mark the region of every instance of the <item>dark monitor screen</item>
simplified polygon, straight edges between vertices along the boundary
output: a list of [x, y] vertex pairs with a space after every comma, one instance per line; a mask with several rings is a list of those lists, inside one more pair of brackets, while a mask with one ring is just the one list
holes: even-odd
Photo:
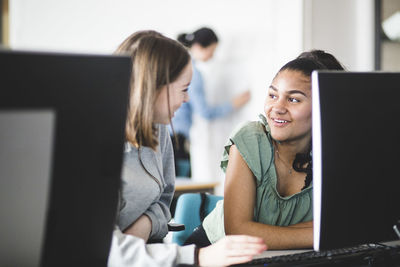
[[[14, 51], [0, 51], [0, 136], [3, 148], [0, 156], [2, 171], [0, 194], [2, 202], [1, 206], [2, 218], [11, 218], [6, 228], [2, 225], [2, 233], [16, 233], [8, 235], [11, 240], [5, 240], [2, 235], [0, 265], [17, 266], [47, 266], [106, 266], [118, 201], [126, 114], [129, 92], [130, 58], [122, 56], [69, 54]], [[30, 237], [42, 239], [23, 246], [17, 245], [28, 242]], [[19, 217], [12, 224], [12, 218], [17, 212]], [[35, 235], [28, 233], [37, 230], [44, 232]]]
[[366, 243], [373, 243], [398, 239], [393, 229], [393, 225], [400, 219], [400, 178], [399, 174], [400, 144], [399, 124], [400, 112], [400, 73], [363, 72], [314, 72], [312, 78], [313, 116], [313, 162], [314, 206], [314, 250], [343, 247]]

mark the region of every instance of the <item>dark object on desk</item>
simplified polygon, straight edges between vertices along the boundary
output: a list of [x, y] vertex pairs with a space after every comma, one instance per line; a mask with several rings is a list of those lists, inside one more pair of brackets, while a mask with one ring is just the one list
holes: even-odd
[[267, 258], [256, 259], [248, 263], [236, 266], [315, 266], [400, 266], [400, 247], [398, 246], [394, 247], [382, 245], [362, 245], [360, 246], [352, 247], [332, 250], [320, 251], [312, 251], [295, 254], [284, 255]]
[[185, 226], [184, 224], [174, 223], [168, 223], [168, 231], [172, 231], [174, 232], [181, 231], [185, 230]]
[[393, 226], [400, 216], [400, 193], [399, 164], [400, 138], [397, 119], [400, 115], [400, 73], [366, 72], [325, 72], [313, 72], [312, 81], [313, 119], [313, 173], [314, 197], [313, 201], [314, 223], [314, 250], [329, 249], [395, 240], [399, 239], [393, 230]]
[[[117, 207], [121, 171], [127, 101], [129, 93], [130, 61], [129, 57], [98, 55], [88, 55], [30, 52], [11, 52], [1, 51], [0, 56], [1, 88], [0, 93], [0, 113], [9, 123], [17, 114], [19, 125], [32, 114], [39, 116], [35, 121], [42, 121], [45, 126], [43, 131], [50, 139], [53, 128], [53, 139], [41, 146], [28, 146], [24, 149], [44, 150], [36, 156], [49, 155], [39, 164], [45, 164], [41, 171], [48, 174], [49, 179], [42, 179], [43, 191], [26, 190], [31, 194], [43, 193], [41, 225], [23, 230], [32, 231], [41, 228], [44, 234], [35, 237], [42, 239], [36, 242], [40, 247], [23, 248], [17, 246], [9, 249], [11, 253], [0, 257], [0, 266], [70, 266], [106, 266]], [[28, 224], [37, 216], [24, 201], [28, 196], [19, 195], [19, 203], [8, 202], [2, 198], [2, 217], [7, 216], [7, 209], [18, 209], [22, 216], [19, 220]], [[13, 244], [13, 240], [24, 243], [31, 236], [21, 235], [10, 236], [10, 244], [2, 237], [1, 241], [2, 247]], [[17, 232], [25, 226], [10, 223], [5, 230], [3, 225], [1, 231]], [[10, 184], [1, 187], [0, 191], [13, 189], [11, 178], [1, 177], [2, 182]], [[33, 150], [20, 152], [21, 162], [30, 161], [24, 157], [37, 153]], [[4, 141], [13, 140], [15, 144], [25, 141], [17, 136], [9, 136]], [[18, 168], [30, 167], [13, 163], [9, 168], [9, 174]], [[30, 184], [24, 182], [36, 177], [29, 176], [20, 178], [23, 182], [20, 187], [24, 187]], [[28, 125], [19, 129], [29, 132], [36, 129]], [[19, 127], [16, 123], [13, 128], [18, 132]], [[8, 125], [1, 125], [2, 132]], [[13, 153], [15, 149], [11, 147], [9, 151]], [[16, 191], [12, 194], [18, 194], [22, 191]], [[40, 119], [40, 111], [44, 117]]]
[[[170, 222], [169, 224], [168, 222], [168, 231], [175, 232], [183, 231], [185, 230], [185, 226], [184, 224], [174, 223]], [[154, 239], [150, 241], [148, 241], [148, 244], [161, 243], [163, 243], [163, 240], [161, 239]]]

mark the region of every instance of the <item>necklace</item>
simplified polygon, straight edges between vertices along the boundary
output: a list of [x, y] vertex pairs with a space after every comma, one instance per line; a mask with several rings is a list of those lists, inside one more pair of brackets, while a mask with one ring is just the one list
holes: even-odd
[[291, 176], [293, 169], [293, 168], [285, 163], [280, 157], [279, 151], [277, 149], [275, 150], [277, 157], [286, 168], [288, 168], [288, 171]]

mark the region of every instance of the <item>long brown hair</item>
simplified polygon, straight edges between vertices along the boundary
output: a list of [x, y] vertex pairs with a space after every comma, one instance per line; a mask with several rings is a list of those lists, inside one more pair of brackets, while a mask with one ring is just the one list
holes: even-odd
[[168, 108], [169, 106], [169, 84], [173, 82], [177, 79], [184, 68], [189, 63], [190, 57], [188, 51], [180, 44], [176, 41], [166, 37], [155, 31], [140, 31], [131, 35], [120, 45], [116, 51], [117, 54], [130, 54], [132, 61], [132, 71], [130, 85], [130, 98], [128, 106], [128, 110], [126, 128], [126, 139], [134, 145], [139, 147], [146, 146], [155, 150], [158, 144], [157, 131], [153, 122], [154, 112], [154, 104], [163, 86], [167, 86], [168, 98]]

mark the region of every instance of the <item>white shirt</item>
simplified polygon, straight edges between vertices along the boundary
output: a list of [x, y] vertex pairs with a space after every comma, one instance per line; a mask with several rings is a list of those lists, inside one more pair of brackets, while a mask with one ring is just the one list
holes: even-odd
[[159, 267], [171, 267], [180, 264], [194, 264], [194, 253], [195, 245], [179, 246], [176, 244], [163, 244], [165, 243], [149, 244], [146, 245], [143, 239], [130, 235], [123, 234], [117, 226], [113, 233], [111, 247], [108, 262], [108, 267]]

